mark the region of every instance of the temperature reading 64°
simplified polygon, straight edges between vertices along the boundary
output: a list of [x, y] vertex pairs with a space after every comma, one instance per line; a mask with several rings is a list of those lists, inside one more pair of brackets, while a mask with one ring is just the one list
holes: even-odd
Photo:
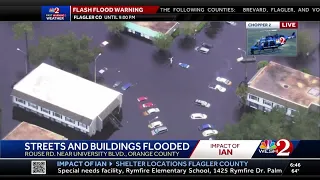
[[291, 169], [291, 173], [294, 174], [298, 174], [299, 173], [299, 169]]
[[119, 19], [126, 20], [135, 20], [135, 18], [136, 20], [135, 15], [119, 15]]

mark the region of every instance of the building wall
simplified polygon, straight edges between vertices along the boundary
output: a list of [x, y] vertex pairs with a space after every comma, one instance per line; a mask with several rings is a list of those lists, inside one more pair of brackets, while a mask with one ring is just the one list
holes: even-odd
[[146, 39], [153, 40], [153, 37], [148, 36], [140, 32], [137, 32], [128, 28], [126, 28], [127, 33], [128, 32], [136, 35], [142, 37]]
[[96, 125], [94, 120], [89, 126], [87, 125], [67, 117], [63, 115], [48, 109], [42, 107], [14, 96], [12, 96], [14, 104], [28, 111], [32, 112], [49, 119], [58, 123], [60, 123], [64, 125], [74, 129], [90, 135], [90, 136], [95, 134], [96, 132]]
[[252, 108], [260, 110], [265, 112], [269, 112], [274, 108], [281, 108], [285, 109], [286, 113], [286, 115], [293, 117], [294, 116], [294, 112], [298, 111], [297, 110], [290, 108], [287, 107], [281, 104], [279, 104], [270, 100], [266, 99], [263, 98], [253, 94], [248, 93], [247, 96], [247, 105], [251, 107]]
[[299, 109], [303, 108], [303, 107], [297, 104], [278, 97], [272, 95], [249, 87], [248, 89], [248, 93], [252, 94], [267, 100], [274, 102], [274, 103], [282, 105], [288, 108], [295, 109]]

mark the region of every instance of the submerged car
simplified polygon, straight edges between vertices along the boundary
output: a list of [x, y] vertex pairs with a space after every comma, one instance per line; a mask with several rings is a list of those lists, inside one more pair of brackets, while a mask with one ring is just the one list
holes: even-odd
[[213, 90], [217, 90], [221, 92], [225, 92], [226, 90], [226, 88], [218, 84], [214, 86], [213, 85], [209, 85], [208, 88]]
[[168, 132], [168, 128], [164, 126], [160, 126], [162, 127], [159, 127], [155, 129], [152, 130], [151, 133], [153, 136], [156, 135], [162, 134]]
[[202, 45], [202, 47], [210, 49], [214, 47], [213, 46], [212, 44], [205, 43], [200, 44]]
[[147, 126], [151, 129], [157, 128], [163, 126], [163, 123], [160, 121], [155, 121], [153, 122], [152, 122]]
[[194, 113], [190, 115], [190, 118], [195, 120], [198, 119], [207, 119], [207, 115], [206, 114], [198, 113]]
[[204, 131], [203, 130], [202, 135], [205, 137], [213, 136], [218, 134], [218, 131], [213, 129], [209, 129]]
[[204, 124], [198, 127], [199, 132], [200, 131], [203, 131], [211, 129], [213, 129], [213, 126], [209, 124]]
[[125, 91], [126, 90], [133, 86], [133, 84], [132, 83], [129, 83], [125, 84], [125, 85], [120, 88]]
[[147, 103], [145, 103], [141, 105], [140, 106], [141, 109], [146, 108], [150, 108], [155, 106], [153, 103], [149, 102]]
[[101, 41], [100, 47], [104, 47], [110, 43], [107, 41], [103, 41], [102, 43]]
[[203, 100], [197, 99], [195, 100], [195, 104], [200, 106], [209, 108], [211, 105], [211, 104]]
[[136, 101], [140, 102], [148, 100], [148, 97], [143, 96], [136, 99], [138, 100]]
[[191, 66], [190, 65], [183, 63], [179, 63], [179, 66], [183, 68], [187, 69]]
[[232, 25], [232, 26], [236, 26], [238, 24], [236, 22], [232, 21], [226, 21], [226, 23]]
[[197, 51], [201, 53], [206, 54], [210, 51], [208, 48], [204, 47], [197, 46], [195, 49]]
[[113, 84], [113, 88], [115, 88], [119, 86], [122, 82], [123, 81], [117, 81]]
[[227, 85], [231, 85], [233, 83], [231, 81], [225, 78], [219, 77], [218, 78], [217, 76], [216, 81], [223, 83]]
[[143, 115], [147, 116], [148, 115], [155, 113], [160, 112], [160, 109], [158, 108], [152, 108], [148, 110], [144, 112], [143, 111]]
[[226, 90], [226, 88], [222, 86], [217, 84], [214, 89], [217, 90], [221, 92], [225, 92]]

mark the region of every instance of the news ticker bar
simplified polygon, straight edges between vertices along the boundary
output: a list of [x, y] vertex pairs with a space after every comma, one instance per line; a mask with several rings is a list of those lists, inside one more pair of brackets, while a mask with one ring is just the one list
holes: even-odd
[[290, 175], [294, 176], [299, 175], [320, 175], [320, 162], [317, 160], [90, 160], [84, 159], [74, 160], [62, 159], [60, 160], [0, 160], [0, 175], [32, 175], [36, 174], [57, 175], [156, 175], [205, 175], [209, 176], [224, 175], [265, 175], [275, 176]]
[[[242, 6], [232, 7], [183, 7], [147, 6], [151, 8], [144, 8], [142, 13], [104, 13], [95, 12], [91, 14], [78, 12], [77, 15], [72, 14], [70, 6], [51, 6], [52, 8], [57, 7], [66, 11], [57, 13], [66, 16], [59, 19], [65, 21], [140, 21], [217, 21], [268, 21], [272, 20], [279, 21], [284, 21], [288, 20], [297, 21], [318, 21], [319, 19], [320, 7], [278, 7], [246, 7]], [[50, 8], [47, 6], [43, 7], [37, 6], [0, 6], [0, 21], [40, 21], [47, 20], [45, 15], [56, 14], [53, 12], [49, 12]], [[87, 15], [93, 15], [93, 17], [87, 17]], [[101, 7], [100, 5], [95, 7]]]

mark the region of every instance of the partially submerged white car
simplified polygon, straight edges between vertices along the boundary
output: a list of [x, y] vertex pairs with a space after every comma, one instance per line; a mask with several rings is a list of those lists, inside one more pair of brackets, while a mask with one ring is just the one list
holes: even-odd
[[202, 47], [198, 46], [194, 48], [196, 49], [195, 50], [201, 53], [206, 54], [211, 50], [205, 47]]
[[101, 41], [100, 47], [104, 47], [108, 45], [110, 43], [107, 41], [103, 41], [102, 43]]
[[151, 129], [157, 128], [163, 126], [163, 123], [160, 121], [155, 121], [153, 122], [152, 122], [147, 126]]
[[218, 134], [218, 131], [217, 130], [209, 129], [204, 131], [203, 130], [202, 135], [205, 137], [213, 136]]
[[232, 85], [232, 82], [229, 80], [225, 78], [221, 77], [217, 77], [216, 80], [217, 81], [223, 83], [227, 85]]
[[211, 104], [203, 100], [197, 99], [196, 98], [195, 103], [196, 105], [208, 108], [210, 108]]
[[160, 112], [160, 109], [158, 108], [152, 108], [150, 109], [149, 109], [146, 111], [142, 113], [146, 116], [149, 115], [153, 113]]
[[232, 26], [236, 26], [238, 24], [236, 22], [232, 21], [226, 21], [226, 23], [232, 25]]
[[194, 120], [201, 119], [207, 119], [207, 115], [206, 114], [198, 113], [194, 113], [190, 115], [190, 118]]
[[214, 86], [213, 85], [209, 85], [208, 88], [210, 89], [217, 90], [221, 92], [225, 92], [226, 90], [226, 88], [218, 84]]

